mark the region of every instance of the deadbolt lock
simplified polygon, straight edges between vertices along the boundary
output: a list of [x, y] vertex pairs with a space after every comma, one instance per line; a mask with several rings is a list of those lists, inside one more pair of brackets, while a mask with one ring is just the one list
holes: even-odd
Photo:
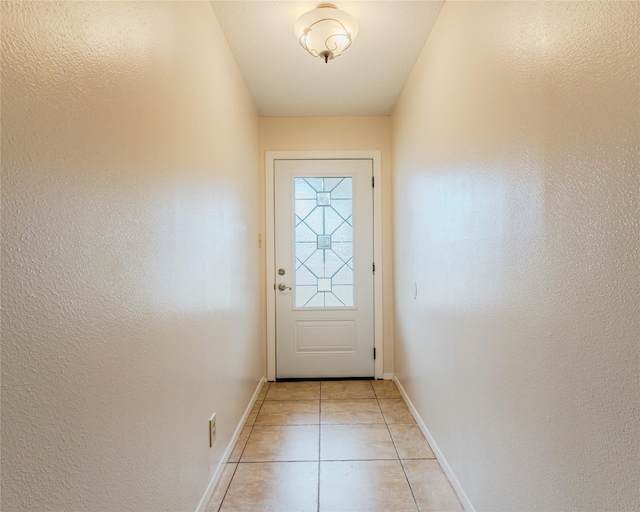
[[278, 270], [278, 274], [282, 276], [283, 275], [285, 275], [285, 269], [281, 268]]

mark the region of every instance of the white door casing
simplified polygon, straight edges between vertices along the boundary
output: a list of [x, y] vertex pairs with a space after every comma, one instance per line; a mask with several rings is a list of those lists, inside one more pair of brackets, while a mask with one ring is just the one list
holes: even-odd
[[[351, 152], [268, 152], [266, 165], [267, 247], [267, 378], [375, 377], [382, 378], [382, 273], [380, 223], [380, 151], [355, 151]], [[351, 261], [348, 224], [354, 224], [354, 248]], [[294, 199], [297, 195], [298, 213], [302, 207], [304, 217], [311, 212], [306, 222], [294, 214]], [[318, 229], [326, 217], [327, 229], [334, 231], [333, 237], [323, 236], [324, 231]], [[353, 216], [347, 224], [338, 214], [348, 217], [353, 204]], [[377, 178], [377, 186], [372, 189], [371, 174]], [[350, 278], [355, 279], [355, 287], [348, 286]], [[353, 203], [347, 198], [353, 189]], [[300, 264], [311, 256], [307, 264]], [[377, 357], [373, 361], [373, 347]], [[375, 276], [372, 266], [376, 262]]]

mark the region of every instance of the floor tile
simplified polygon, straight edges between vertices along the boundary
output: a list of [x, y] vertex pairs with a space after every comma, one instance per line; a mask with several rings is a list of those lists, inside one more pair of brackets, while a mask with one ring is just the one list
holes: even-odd
[[396, 461], [358, 461], [336, 462], [320, 462], [320, 504], [319, 511], [324, 512], [350, 512], [354, 511], [381, 512], [417, 512], [416, 506], [400, 462]]
[[435, 457], [427, 441], [418, 426], [414, 424], [390, 424], [389, 427], [393, 440], [399, 455], [400, 459], [433, 459]]
[[255, 425], [315, 425], [319, 424], [320, 410], [320, 400], [299, 400], [297, 401], [265, 401], [256, 420]]
[[434, 512], [438, 511], [457, 512], [463, 512], [464, 510], [455, 492], [437, 461], [438, 460], [407, 460], [402, 462], [412, 489], [421, 512]]
[[321, 424], [384, 424], [385, 422], [376, 399], [359, 399], [357, 400], [322, 400], [321, 405]]
[[230, 456], [228, 462], [239, 462], [240, 458], [250, 434], [253, 427], [244, 427], [241, 432]]
[[319, 426], [255, 426], [250, 435], [240, 461], [245, 462], [292, 461], [317, 461], [319, 457]]
[[306, 510], [387, 512], [402, 511], [463, 511], [461, 504], [393, 381], [324, 381], [320, 382], [281, 382], [264, 384], [241, 432], [205, 512], [260, 511], [297, 512]]
[[320, 455], [322, 460], [335, 460], [339, 461], [352, 460], [397, 459], [397, 454], [386, 425], [322, 425], [320, 438], [321, 448]]
[[257, 398], [257, 400], [264, 400], [264, 399], [269, 388], [270, 384], [269, 382], [264, 382]]
[[218, 482], [211, 498], [205, 509], [205, 512], [218, 512], [233, 476], [237, 466], [234, 462], [233, 464], [226, 464], [222, 474]]
[[353, 399], [371, 399], [375, 398], [375, 394], [369, 381], [323, 381], [321, 384], [321, 397], [324, 400]]
[[390, 399], [398, 399], [403, 398], [399, 391], [394, 381], [388, 380], [372, 380], [371, 383], [377, 398]]
[[256, 401], [245, 423], [244, 427], [250, 427], [254, 425], [256, 419], [260, 409], [263, 403], [262, 401]]
[[379, 399], [378, 401], [384, 417], [388, 424], [403, 423], [415, 423], [415, 420], [402, 399]]
[[270, 384], [269, 388], [266, 395], [265, 400], [316, 400], [320, 399], [320, 382], [275, 382]]
[[318, 462], [287, 462], [285, 463], [273, 463], [239, 464], [235, 474], [222, 505], [221, 512], [249, 512], [264, 511], [287, 512], [313, 512], [317, 511], [318, 489]]

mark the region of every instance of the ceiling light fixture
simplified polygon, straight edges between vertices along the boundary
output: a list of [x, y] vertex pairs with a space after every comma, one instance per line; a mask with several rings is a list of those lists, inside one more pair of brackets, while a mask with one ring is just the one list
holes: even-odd
[[320, 57], [326, 62], [340, 56], [343, 51], [350, 47], [358, 32], [358, 26], [354, 18], [347, 13], [337, 9], [334, 4], [319, 4], [315, 9], [304, 14], [298, 19], [294, 27], [295, 32], [302, 47], [315, 57]]

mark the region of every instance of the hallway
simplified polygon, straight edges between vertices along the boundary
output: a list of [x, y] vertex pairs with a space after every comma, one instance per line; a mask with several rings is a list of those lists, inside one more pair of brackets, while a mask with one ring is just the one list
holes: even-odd
[[249, 416], [205, 512], [260, 511], [351, 511], [362, 510], [370, 512], [439, 511], [455, 512], [464, 510], [393, 381], [324, 381], [306, 382], [265, 383]]
[[[336, 6], [359, 22], [358, 38], [343, 56], [326, 63], [304, 51], [295, 33], [296, 20], [315, 5], [300, 0], [120, 1], [0, 1], [1, 162], [1, 508], [3, 512], [201, 512], [217, 510], [439, 510], [545, 512], [640, 512], [640, 1], [519, 2], [432, 0], [345, 1]], [[374, 288], [374, 344], [340, 348], [374, 362], [373, 373], [316, 372], [314, 378], [370, 377], [384, 381], [262, 383], [276, 380], [285, 348], [277, 345], [277, 307], [297, 316], [296, 288], [332, 294], [334, 273], [306, 273], [296, 262], [307, 248], [316, 256], [337, 244], [359, 261], [356, 226], [341, 241], [324, 223], [306, 231], [289, 212], [276, 222], [276, 159], [323, 160], [329, 152], [336, 159], [372, 158], [374, 175], [356, 181], [373, 194], [373, 252], [352, 269]], [[300, 317], [288, 347], [303, 358], [337, 340], [330, 328], [314, 342], [315, 320]], [[295, 175], [289, 200], [329, 210], [332, 199], [323, 186], [295, 199]], [[272, 251], [278, 233], [295, 238], [300, 233], [300, 250]], [[343, 333], [358, 332], [344, 308]]]

